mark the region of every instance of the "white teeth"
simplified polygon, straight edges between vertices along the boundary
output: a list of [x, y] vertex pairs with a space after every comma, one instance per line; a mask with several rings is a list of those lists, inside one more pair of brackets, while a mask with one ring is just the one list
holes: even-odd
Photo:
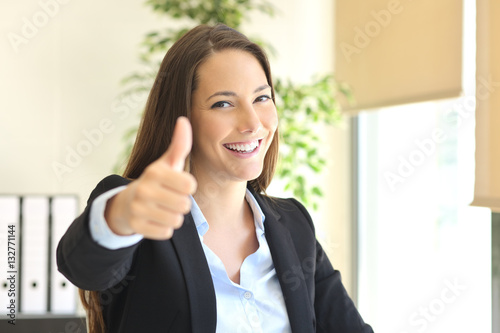
[[241, 152], [250, 152], [254, 150], [258, 147], [258, 141], [253, 141], [247, 144], [225, 144], [225, 147], [229, 148], [229, 149]]

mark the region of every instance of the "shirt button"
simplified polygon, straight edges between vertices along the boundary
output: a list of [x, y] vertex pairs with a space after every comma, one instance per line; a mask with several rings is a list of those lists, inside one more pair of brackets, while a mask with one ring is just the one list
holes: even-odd
[[248, 300], [249, 299], [252, 297], [252, 293], [248, 291], [244, 293], [244, 298]]

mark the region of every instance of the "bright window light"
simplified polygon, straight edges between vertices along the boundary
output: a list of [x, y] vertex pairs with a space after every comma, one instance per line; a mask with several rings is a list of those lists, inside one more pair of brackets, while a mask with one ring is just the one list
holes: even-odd
[[359, 309], [367, 321], [373, 325], [375, 331], [395, 333], [432, 332], [491, 332], [491, 210], [468, 206], [472, 200], [474, 171], [474, 100], [466, 97], [457, 100], [409, 105], [362, 113], [359, 117], [359, 278]]

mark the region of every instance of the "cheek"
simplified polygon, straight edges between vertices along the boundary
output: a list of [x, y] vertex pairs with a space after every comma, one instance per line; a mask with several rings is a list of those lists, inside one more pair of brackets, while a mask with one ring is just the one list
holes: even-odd
[[207, 136], [206, 129], [202, 124], [203, 122], [198, 119], [193, 119], [192, 121], [193, 143], [191, 150], [192, 155], [198, 157], [203, 154], [203, 153], [206, 149], [205, 145], [207, 141], [206, 136]]
[[266, 128], [272, 133], [276, 132], [276, 131], [278, 124], [278, 118], [276, 109], [274, 105], [274, 103], [264, 114], [262, 121], [265, 125]]
[[200, 117], [197, 122], [193, 122], [193, 146], [192, 151], [205, 154], [211, 154], [216, 148], [218, 146], [221, 139], [221, 135], [224, 131], [223, 127], [214, 117], [210, 117], [204, 118]]

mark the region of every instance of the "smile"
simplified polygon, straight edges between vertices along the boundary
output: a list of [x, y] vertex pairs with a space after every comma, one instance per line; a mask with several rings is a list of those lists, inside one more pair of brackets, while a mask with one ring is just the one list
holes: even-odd
[[242, 143], [235, 143], [223, 144], [224, 147], [232, 151], [234, 151], [240, 153], [251, 153], [255, 151], [259, 146], [261, 141], [261, 139], [259, 140], [255, 140], [250, 142]]

